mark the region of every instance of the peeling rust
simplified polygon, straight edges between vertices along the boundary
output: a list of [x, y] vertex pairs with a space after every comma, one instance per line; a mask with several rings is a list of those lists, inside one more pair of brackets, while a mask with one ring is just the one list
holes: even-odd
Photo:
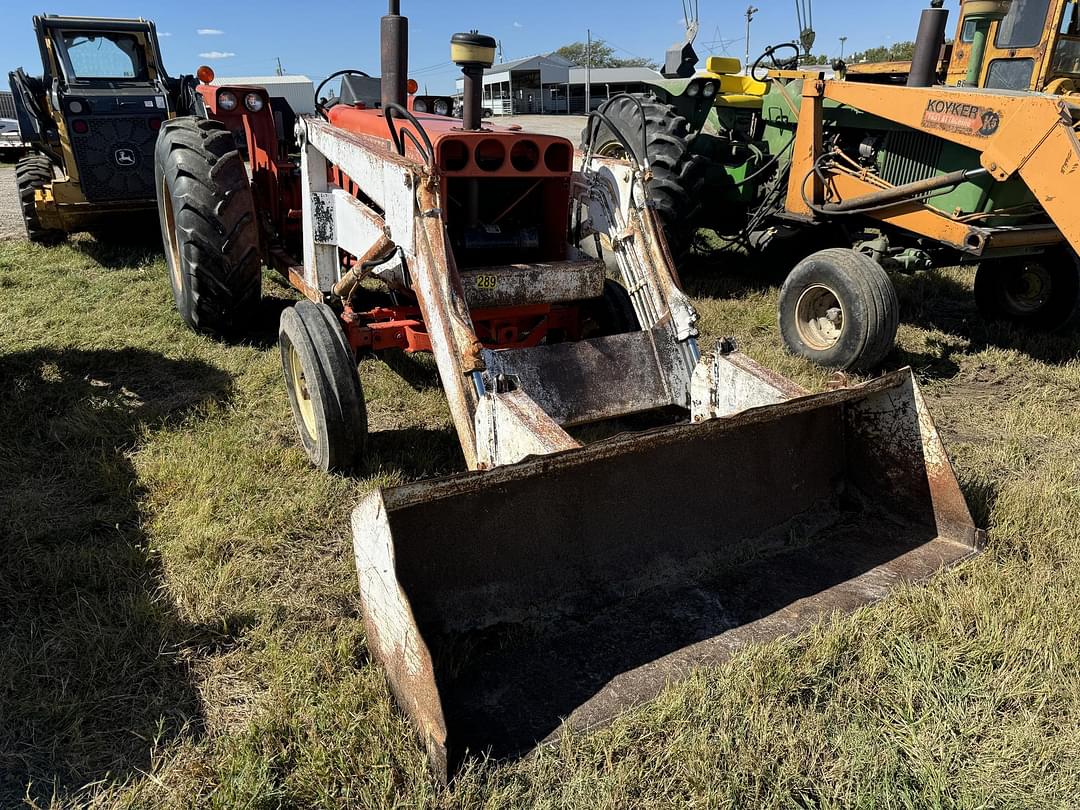
[[[518, 756], [557, 738], [565, 727], [591, 728], [648, 699], [698, 665], [721, 663], [742, 647], [802, 631], [833, 611], [849, 611], [882, 598], [899, 583], [920, 580], [975, 553], [981, 540], [909, 370], [851, 388], [803, 397], [698, 424], [657, 429], [474, 473], [387, 489], [371, 495], [353, 520], [357, 557], [381, 573], [361, 590], [366, 614], [391, 629], [372, 629], [399, 700], [425, 739], [435, 772], [444, 779], [469, 755]], [[431, 665], [409, 670], [411, 640], [431, 655]]]

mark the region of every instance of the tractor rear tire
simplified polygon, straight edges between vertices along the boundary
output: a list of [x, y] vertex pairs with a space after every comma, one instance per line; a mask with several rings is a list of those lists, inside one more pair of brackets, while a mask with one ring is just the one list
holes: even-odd
[[44, 245], [55, 245], [67, 237], [64, 231], [42, 227], [35, 206], [36, 191], [49, 187], [53, 179], [52, 163], [47, 156], [36, 154], [32, 154], [19, 160], [16, 166], [16, 178], [21, 210], [28, 237], [31, 242]]
[[870, 371], [880, 364], [893, 347], [899, 323], [899, 301], [891, 281], [880, 265], [871, 258], [852, 250], [834, 248], [821, 251], [806, 258], [790, 273], [780, 292], [779, 319], [781, 334], [787, 348], [794, 354], [804, 357], [821, 366], [845, 370]]
[[164, 123], [155, 148], [155, 166], [159, 219], [176, 307], [186, 324], [197, 331], [221, 334], [235, 333], [256, 309], [261, 296], [261, 263], [258, 223], [247, 171], [232, 134], [219, 122], [195, 118], [177, 118]]
[[[615, 98], [605, 113], [632, 149], [640, 150], [644, 137], [652, 178], [648, 187], [664, 230], [673, 259], [678, 262], [691, 248], [696, 227], [697, 214], [701, 206], [700, 197], [705, 181], [705, 162], [690, 152], [688, 122], [674, 107], [648, 98], [640, 98], [645, 115], [643, 120], [640, 110], [632, 99]], [[629, 159], [622, 145], [606, 124], [593, 124], [598, 127], [592, 152], [601, 156]], [[587, 144], [589, 127], [582, 134], [583, 149]]]
[[605, 279], [603, 297], [592, 302], [588, 310], [589, 317], [596, 325], [599, 336], [610, 336], [635, 332], [641, 329], [630, 295], [623, 285], [611, 279]]
[[976, 303], [983, 317], [989, 321], [1003, 321], [1021, 328], [1043, 331], [1064, 330], [1076, 323], [1080, 314], [1080, 262], [1070, 248], [1059, 248], [1037, 256], [982, 261], [976, 273], [974, 287]]
[[359, 466], [363, 459], [368, 431], [366, 403], [358, 374], [355, 355], [349, 346], [338, 317], [328, 306], [304, 300], [282, 312], [279, 330], [279, 344], [291, 409], [306, 452], [313, 465], [325, 472], [347, 472]]

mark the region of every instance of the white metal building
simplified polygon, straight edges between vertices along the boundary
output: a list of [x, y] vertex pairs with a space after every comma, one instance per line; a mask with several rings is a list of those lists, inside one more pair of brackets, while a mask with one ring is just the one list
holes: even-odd
[[[549, 54], [526, 58], [496, 65], [485, 71], [483, 82], [484, 91], [483, 106], [491, 110], [494, 115], [535, 114], [566, 111], [565, 94], [572, 62], [556, 54]], [[463, 93], [464, 79], [457, 79], [458, 94]]]
[[[568, 113], [584, 114], [586, 104], [586, 70], [555, 53], [498, 64], [485, 71], [483, 105], [496, 116], [504, 115]], [[649, 68], [628, 67], [624, 68], [595, 68], [590, 71], [591, 102], [594, 109], [611, 96], [624, 92], [643, 93], [646, 85], [662, 78], [661, 74]], [[457, 82], [458, 96], [463, 92], [463, 79]]]
[[218, 77], [213, 81], [213, 85], [249, 85], [263, 88], [273, 97], [284, 97], [296, 115], [315, 113], [314, 98], [315, 87], [311, 79], [302, 75], [285, 75], [279, 76], [232, 77]]

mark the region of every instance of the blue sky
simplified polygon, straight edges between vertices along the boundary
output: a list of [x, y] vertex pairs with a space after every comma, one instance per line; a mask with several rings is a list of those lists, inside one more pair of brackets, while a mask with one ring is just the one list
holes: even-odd
[[[35, 74], [41, 68], [30, 25], [32, 15], [44, 11], [68, 15], [148, 17], [157, 23], [167, 68], [171, 74], [192, 73], [199, 64], [211, 64], [219, 76], [272, 74], [279, 56], [287, 73], [304, 73], [317, 81], [334, 70], [353, 67], [378, 75], [378, 18], [387, 8], [382, 0], [279, 0], [211, 2], [135, 0], [0, 0], [0, 68], [5, 72], [20, 65]], [[547, 52], [569, 42], [584, 40], [587, 28], [616, 47], [620, 56], [643, 56], [662, 62], [664, 50], [683, 35], [681, 4], [672, 0], [548, 0], [524, 3], [490, 0], [402, 0], [403, 12], [412, 19], [411, 74], [432, 93], [451, 92], [458, 70], [449, 64], [449, 38], [455, 32], [476, 28], [501, 40], [507, 60]], [[814, 23], [819, 36], [815, 52], [839, 53], [839, 36], [847, 36], [847, 52], [914, 38], [919, 12], [927, 0], [879, 0], [870, 3], [847, 0], [814, 0]], [[698, 53], [743, 56], [746, 0], [702, 0]], [[751, 32], [751, 51], [758, 54], [766, 44], [794, 39], [797, 32], [793, 0], [753, 0], [760, 9]], [[955, 20], [958, 0], [946, 0]]]

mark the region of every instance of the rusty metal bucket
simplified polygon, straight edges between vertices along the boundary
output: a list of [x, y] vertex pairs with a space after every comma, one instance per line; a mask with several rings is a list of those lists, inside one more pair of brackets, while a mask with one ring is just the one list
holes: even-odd
[[373, 493], [354, 511], [353, 529], [368, 643], [387, 671], [392, 689], [424, 740], [434, 769], [444, 780], [468, 753], [515, 757], [556, 736], [565, 721], [580, 729], [608, 721], [631, 706], [653, 699], [666, 684], [697, 666], [722, 663], [741, 647], [801, 631], [825, 615], [877, 601], [900, 582], [919, 580], [976, 552], [980, 539], [944, 449], [910, 372], [899, 372], [859, 387], [796, 399], [722, 419], [613, 438], [602, 443], [485, 472], [411, 484]]

